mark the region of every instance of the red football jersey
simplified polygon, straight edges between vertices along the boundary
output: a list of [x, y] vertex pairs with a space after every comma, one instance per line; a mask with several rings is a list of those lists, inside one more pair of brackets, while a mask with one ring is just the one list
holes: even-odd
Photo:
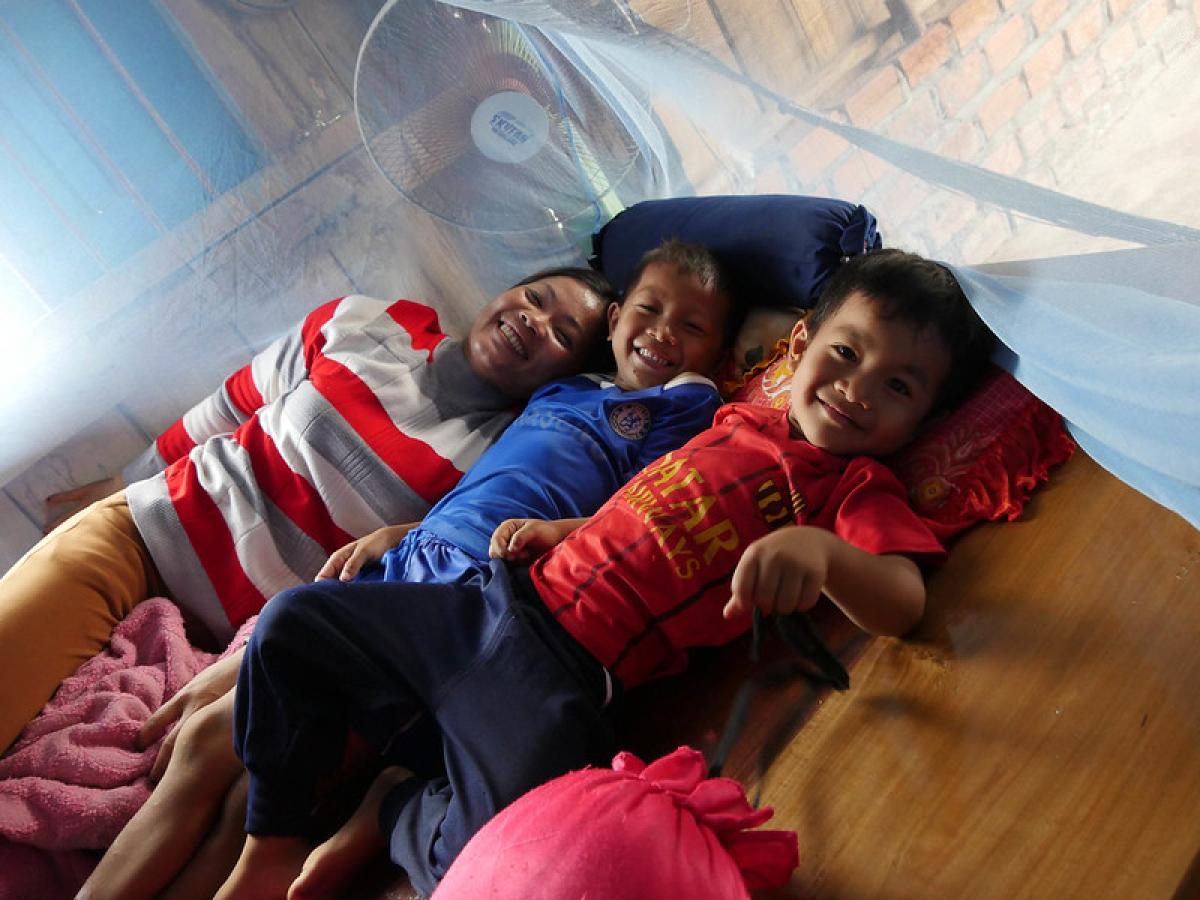
[[858, 548], [877, 554], [904, 554], [925, 562], [941, 560], [944, 548], [908, 504], [902, 484], [890, 470], [875, 459], [837, 457], [792, 436], [786, 412], [731, 403], [719, 410], [710, 429], [643, 469], [588, 522], [536, 562], [530, 572], [539, 594], [561, 624], [627, 687], [683, 669], [688, 647], [724, 644], [749, 628], [749, 616], [732, 621], [721, 618], [735, 565], [748, 544], [784, 524], [810, 525], [828, 529]]

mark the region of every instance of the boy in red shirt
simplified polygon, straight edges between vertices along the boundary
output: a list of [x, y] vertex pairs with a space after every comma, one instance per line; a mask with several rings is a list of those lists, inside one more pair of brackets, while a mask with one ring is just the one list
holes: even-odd
[[[266, 606], [247, 650], [238, 682], [235, 745], [251, 776], [245, 851], [218, 898], [324, 896], [370, 853], [386, 847], [420, 892], [429, 893], [470, 836], [509, 801], [559, 774], [612, 757], [608, 707], [615, 693], [684, 668], [689, 647], [725, 643], [747, 630], [753, 607], [769, 614], [808, 610], [823, 592], [863, 629], [874, 634], [903, 634], [920, 621], [926, 594], [918, 562], [938, 561], [945, 551], [909, 506], [900, 481], [877, 459], [897, 451], [931, 412], [956, 402], [973, 386], [990, 354], [992, 340], [947, 269], [901, 251], [878, 251], [842, 264], [809, 319], [793, 332], [791, 352], [800, 354], [787, 411], [729, 405], [718, 412], [713, 428], [642, 470], [591, 519], [553, 522], [509, 520], [493, 535], [492, 554], [516, 563], [537, 556], [530, 570], [496, 562], [486, 583], [460, 586], [418, 585], [357, 593], [350, 604], [316, 584], [281, 595]], [[310, 854], [311, 810], [319, 780], [337, 768], [351, 727], [366, 736], [390, 763], [344, 830]], [[445, 773], [419, 771], [431, 751], [441, 756]]]

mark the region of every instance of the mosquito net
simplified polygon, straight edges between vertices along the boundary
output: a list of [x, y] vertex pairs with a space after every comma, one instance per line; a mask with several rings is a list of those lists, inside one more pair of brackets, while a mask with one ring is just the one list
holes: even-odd
[[1200, 192], [1188, 175], [1200, 132], [1198, 6], [1172, 0], [855, 0], [849, 3], [699, 0], [380, 0], [169, 0], [131, 5], [105, 0], [8, 0], [0, 6], [0, 319], [5, 339], [0, 511], [5, 566], [37, 538], [45, 494], [116, 472], [169, 423], [317, 303], [350, 292], [427, 300], [456, 332], [493, 293], [538, 268], [586, 258], [589, 235], [625, 206], [654, 197], [772, 192], [832, 196], [864, 204], [878, 217], [885, 244], [931, 255], [955, 267], [978, 310], [1006, 344], [1000, 361], [1067, 418], [1086, 452], [1121, 478], [1200, 525], [1199, 308], [1190, 290], [1200, 279]]

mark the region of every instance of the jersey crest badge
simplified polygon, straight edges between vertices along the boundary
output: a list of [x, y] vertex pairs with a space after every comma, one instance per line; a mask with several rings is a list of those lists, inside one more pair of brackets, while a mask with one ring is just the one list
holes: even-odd
[[619, 436], [628, 440], [634, 441], [643, 439], [649, 432], [652, 424], [652, 417], [650, 411], [644, 404], [637, 402], [625, 402], [617, 405], [611, 409], [608, 419], [610, 425]]

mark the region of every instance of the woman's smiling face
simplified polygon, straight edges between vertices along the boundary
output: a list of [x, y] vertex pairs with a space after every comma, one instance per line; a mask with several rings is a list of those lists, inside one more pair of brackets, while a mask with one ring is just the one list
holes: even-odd
[[465, 351], [472, 369], [481, 378], [515, 399], [524, 399], [550, 380], [579, 372], [590, 354], [604, 320], [604, 302], [580, 281], [567, 276], [553, 276], [511, 288], [493, 299], [475, 318], [465, 342]]
[[802, 324], [793, 335], [793, 353], [802, 352], [792, 382], [789, 419], [794, 429], [812, 444], [837, 455], [881, 457], [901, 449], [931, 410], [951, 363], [950, 352], [933, 329], [918, 330], [905, 321], [880, 318], [871, 299], [856, 291], [810, 336]]

